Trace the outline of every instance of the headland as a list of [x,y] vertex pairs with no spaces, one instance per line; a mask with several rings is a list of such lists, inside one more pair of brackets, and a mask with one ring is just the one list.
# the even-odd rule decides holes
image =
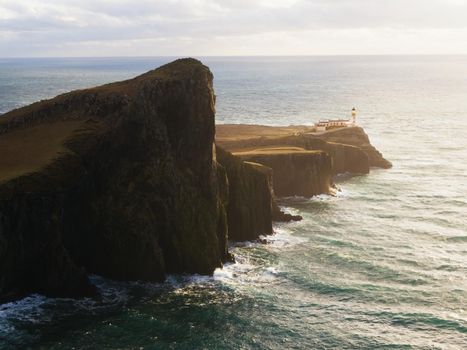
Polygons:
[[87,277],[92,273],[118,280],[163,281],[168,273],[190,273],[209,274],[233,258],[229,251],[228,241],[256,240],[261,235],[273,233],[272,222],[301,219],[281,211],[275,200],[276,196],[309,196],[332,192],[332,179],[337,173],[367,174],[371,166],[390,167],[389,163],[371,145],[363,129],[356,127],[322,133],[310,133],[307,126],[283,127],[215,125],[215,100],[210,69],[195,59],[181,59],[126,81],[68,93],[9,112],[0,117],[0,277],[0,300],[15,299],[30,293],[40,293],[51,296],[96,296],[98,292]]

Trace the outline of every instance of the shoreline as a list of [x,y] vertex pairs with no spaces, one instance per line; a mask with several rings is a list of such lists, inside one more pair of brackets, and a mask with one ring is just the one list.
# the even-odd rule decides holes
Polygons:
[[[228,241],[250,241],[273,232],[273,222],[301,221],[301,216],[284,213],[277,204],[276,197],[299,196],[310,197],[333,192],[333,177],[338,173],[367,174],[372,165],[386,167],[390,165],[371,144],[363,129],[356,127],[312,135],[308,126],[271,127],[256,125],[215,125],[213,75],[207,66],[194,59],[180,59],[131,79],[88,89],[73,91],[11,111],[0,119],[0,139],[5,146],[0,151],[0,163],[10,172],[0,173],[0,211],[5,213],[0,221],[0,242],[5,242],[0,258],[6,262],[0,268],[0,297],[12,298],[30,293],[41,293],[49,296],[98,297],[98,292],[86,275],[95,274],[116,280],[163,281],[171,273],[212,275],[213,271],[234,259],[227,245]],[[31,164],[30,153],[38,160]]]

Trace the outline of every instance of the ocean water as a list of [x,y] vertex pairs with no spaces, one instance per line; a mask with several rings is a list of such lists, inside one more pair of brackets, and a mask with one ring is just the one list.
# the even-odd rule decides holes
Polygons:
[[[103,301],[51,299],[38,295],[0,306],[0,349],[295,349],[467,349],[467,56],[378,56],[372,57],[347,57],[203,58],[214,74],[217,99],[217,122],[222,123],[253,123],[275,125],[310,124],[320,118],[345,117],[353,106],[359,109],[358,123],[365,128],[373,143],[395,166],[389,170],[372,169],[371,175],[353,177],[343,176],[336,179],[340,191],[336,197],[286,198],[280,201],[285,209],[303,216],[302,222],[275,225],[275,235],[267,237],[269,244],[246,243],[231,247],[238,261],[217,271],[213,276],[171,276],[164,284],[118,283],[91,276],[103,294]],[[168,58],[102,58],[96,59],[42,59],[0,60],[0,113],[62,92],[131,77],[172,60]]]

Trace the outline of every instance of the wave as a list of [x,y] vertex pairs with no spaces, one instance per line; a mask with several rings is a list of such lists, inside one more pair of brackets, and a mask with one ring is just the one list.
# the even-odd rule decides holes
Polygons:
[[453,236],[455,237],[450,237],[446,238],[447,241],[454,242],[467,242],[467,236]]
[[464,320],[459,320],[443,318],[432,314],[424,313],[399,313],[383,312],[375,313],[371,312],[366,314],[389,320],[392,324],[400,326],[408,327],[425,328],[425,326],[434,327],[438,329],[447,329],[456,331],[460,333],[467,334],[467,324]]

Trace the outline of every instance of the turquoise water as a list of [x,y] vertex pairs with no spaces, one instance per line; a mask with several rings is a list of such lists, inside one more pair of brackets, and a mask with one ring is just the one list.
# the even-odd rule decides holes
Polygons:
[[[107,349],[467,349],[467,127],[467,57],[326,57],[302,58],[204,58],[214,73],[217,98],[217,120],[222,123],[258,123],[276,125],[311,123],[319,118],[342,117],[355,105],[360,111],[358,122],[365,128],[373,143],[395,166],[389,170],[373,169],[369,176],[341,177],[336,180],[341,190],[336,197],[294,198],[281,199],[281,204],[288,210],[304,217],[302,222],[275,226],[276,234],[268,238],[269,244],[246,243],[232,248],[238,262],[217,271],[213,277],[193,276],[171,276],[165,284],[117,283],[93,276],[103,295],[103,301],[50,299],[35,295],[17,302],[0,306],[0,348]],[[167,58],[141,58],[137,59],[68,59],[0,60],[0,112],[69,90],[130,77],[171,60]]]

